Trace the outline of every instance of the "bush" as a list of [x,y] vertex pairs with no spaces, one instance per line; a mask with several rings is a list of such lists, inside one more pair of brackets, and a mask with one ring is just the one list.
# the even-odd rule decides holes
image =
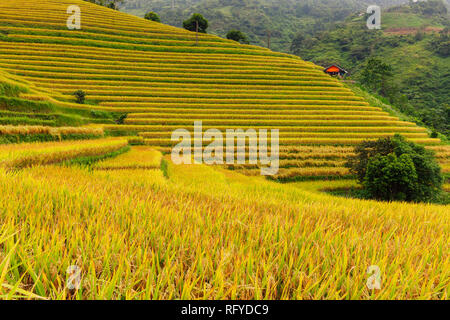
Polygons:
[[366,141],[356,147],[355,150],[356,155],[349,158],[346,164],[352,174],[357,175],[359,181],[363,186],[368,196],[375,199],[384,200],[427,201],[432,200],[441,193],[443,179],[440,168],[434,157],[434,153],[425,149],[424,147],[411,142],[407,142],[403,137],[397,135],[392,138],[379,139],[378,141]]
[[402,154],[399,158],[394,153],[384,156],[377,155],[369,160],[367,171],[363,184],[366,191],[372,198],[384,200],[396,200],[409,201],[413,200],[413,195],[416,194],[418,182],[418,178],[413,161],[408,154]]
[[145,14],[144,18],[151,21],[157,22],[161,22],[160,16],[157,13],[153,12],[149,12]]
[[116,119],[115,122],[118,124],[124,124],[125,119],[127,118],[127,114],[123,114],[119,116],[120,117]]
[[238,30],[231,30],[227,33],[226,38],[232,40],[233,40],[237,42],[241,42],[245,44],[248,44],[249,42],[246,35],[240,31]]
[[74,95],[76,99],[76,102],[79,104],[83,104],[85,103],[86,93],[82,90],[76,90],[78,91],[74,92]]

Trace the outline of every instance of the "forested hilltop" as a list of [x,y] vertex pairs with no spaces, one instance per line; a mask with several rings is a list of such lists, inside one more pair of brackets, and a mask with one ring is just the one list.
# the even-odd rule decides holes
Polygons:
[[267,46],[268,33],[270,32],[270,47],[276,51],[289,52],[292,40],[298,32],[309,34],[326,29],[329,23],[341,21],[353,12],[364,10],[371,4],[376,4],[386,7],[405,2],[405,0],[278,0],[174,0],[174,9],[171,0],[126,0],[121,6],[121,10],[130,13],[143,17],[147,11],[153,11],[160,15],[163,23],[181,27],[183,22],[194,12],[204,15],[209,21],[208,33],[224,36],[230,29],[238,29],[246,34],[251,44]]
[[[403,112],[448,136],[449,132],[450,116],[449,104],[450,98],[450,44],[448,11],[441,0],[430,0],[426,2],[412,3],[384,10],[382,14],[382,30],[370,30],[366,28],[367,15],[353,14],[344,21],[333,26],[326,30],[310,35],[298,33],[292,44],[292,52],[306,60],[312,61],[320,65],[324,65],[337,63],[349,71],[352,79],[357,80],[367,86],[370,91],[378,93]],[[382,67],[386,68],[385,75],[378,74],[375,76],[384,77],[378,84],[370,83],[371,72]]]

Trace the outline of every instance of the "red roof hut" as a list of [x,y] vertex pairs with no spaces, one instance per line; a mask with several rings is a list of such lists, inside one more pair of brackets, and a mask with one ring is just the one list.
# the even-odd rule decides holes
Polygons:
[[346,76],[349,73],[344,69],[342,68],[337,65],[332,65],[324,69],[324,72],[332,76],[334,76],[338,75],[342,77]]

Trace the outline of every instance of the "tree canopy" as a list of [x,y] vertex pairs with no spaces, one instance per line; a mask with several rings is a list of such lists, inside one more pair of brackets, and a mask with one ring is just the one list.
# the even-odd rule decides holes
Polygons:
[[233,30],[235,29],[231,30],[227,33],[226,38],[228,39],[247,44],[249,43],[247,36],[239,30]]
[[191,31],[195,32],[197,29],[197,22],[198,24],[198,32],[202,33],[206,33],[208,31],[206,31],[208,27],[208,22],[202,15],[198,13],[194,13],[189,19],[184,21],[183,23],[183,27],[188,30]]
[[363,186],[368,197],[381,200],[428,201],[433,199],[441,193],[443,179],[440,167],[434,157],[434,153],[415,143],[406,141],[401,135],[396,135],[392,138],[385,138],[374,141],[366,141],[355,147],[355,156],[349,157],[346,165],[350,170],[350,172],[356,175],[359,181]]
[[152,11],[148,12],[147,12],[144,17],[145,19],[157,22],[161,22],[160,16],[156,13]]

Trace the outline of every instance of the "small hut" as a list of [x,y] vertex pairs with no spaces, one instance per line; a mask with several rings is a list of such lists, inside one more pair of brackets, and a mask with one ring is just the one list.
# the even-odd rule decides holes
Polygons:
[[345,77],[348,73],[346,70],[337,65],[332,65],[324,69],[324,72],[332,76],[337,76],[337,75],[341,77]]

